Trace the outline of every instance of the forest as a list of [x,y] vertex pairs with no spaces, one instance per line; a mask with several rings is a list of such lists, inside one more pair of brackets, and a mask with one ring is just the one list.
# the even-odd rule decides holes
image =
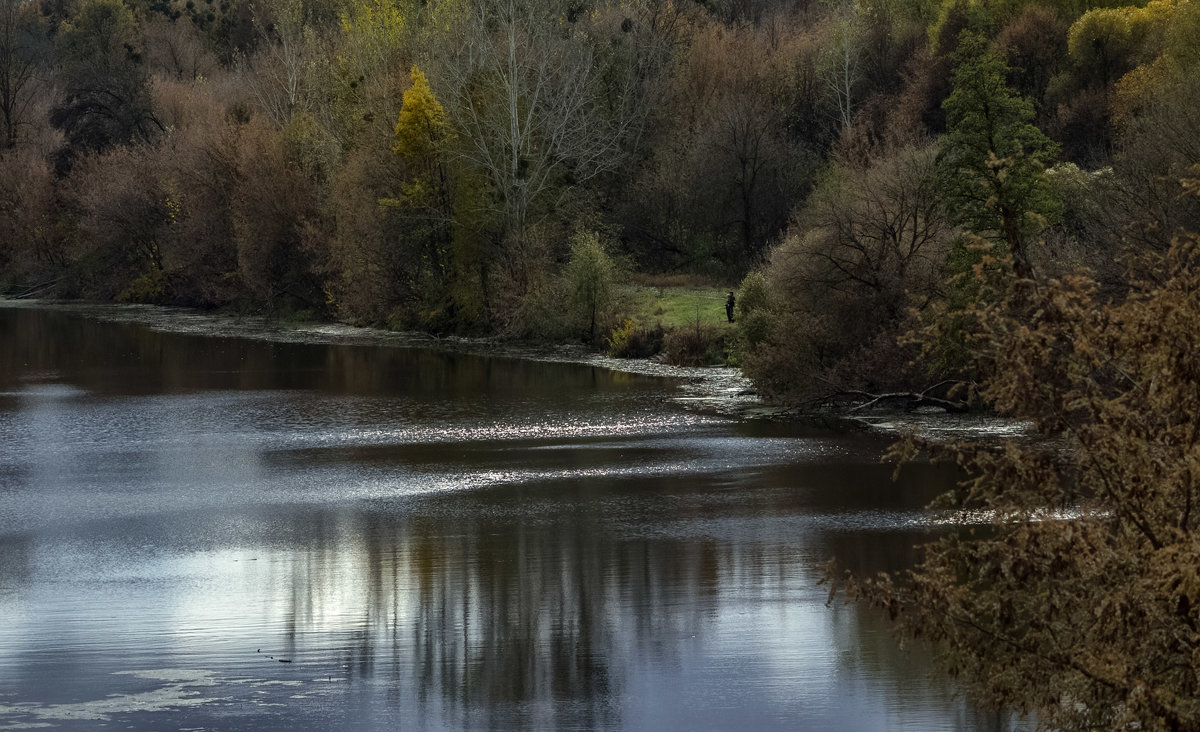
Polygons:
[[1178,184],[1200,157],[1199,9],[1184,0],[1092,7],[1080,3],[964,0],[685,0],[435,0],[0,0],[0,286],[8,296],[54,296],[291,314],[431,332],[590,342],[620,355],[651,355],[662,347],[662,328],[629,320],[617,285],[633,273],[688,275],[738,291],[738,327],[725,334],[695,328],[693,348],[669,348],[675,359],[724,359],[742,366],[767,396],[792,403],[843,390],[916,388],[970,372],[973,352],[964,324],[979,292],[973,276],[981,263],[1004,259],[1019,278],[1048,278],[1088,270],[1111,293],[1152,272],[1178,231],[1199,230],[1200,206]]

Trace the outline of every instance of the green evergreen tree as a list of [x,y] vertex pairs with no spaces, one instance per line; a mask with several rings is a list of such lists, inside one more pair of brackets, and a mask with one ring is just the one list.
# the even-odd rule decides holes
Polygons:
[[1003,247],[1012,256],[1014,272],[1023,279],[1033,275],[1027,247],[1047,221],[1057,215],[1059,207],[1045,178],[1045,168],[1057,155],[1057,147],[1033,123],[1035,113],[1032,103],[1018,95],[1005,82],[1009,69],[999,54],[988,48],[984,37],[966,30],[960,38],[952,80],[953,90],[944,103],[950,133],[944,138],[940,157],[944,167],[945,197],[963,227]]

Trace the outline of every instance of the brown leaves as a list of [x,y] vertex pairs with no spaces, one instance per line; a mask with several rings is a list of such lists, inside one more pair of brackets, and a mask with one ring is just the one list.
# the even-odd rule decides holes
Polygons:
[[[1122,302],[1097,303],[1097,285],[1083,276],[1066,277],[1024,290],[997,288],[1009,294],[972,309],[983,377],[981,395],[1004,413],[1032,419],[1048,442],[1038,445],[932,444],[910,436],[892,448],[890,458],[907,461],[927,453],[933,460],[954,460],[970,476],[935,505],[940,508],[989,513],[993,525],[977,536],[950,536],[925,548],[925,560],[909,576],[846,583],[847,592],[888,612],[903,633],[940,642],[948,664],[984,702],[1037,712],[1037,723],[1048,728],[1200,728],[1200,538],[1197,533],[1195,477],[1200,466],[1200,355],[1194,347],[1195,324],[1200,322],[1200,239],[1181,235],[1161,263],[1160,287],[1132,288]],[[1189,192],[1200,193],[1200,183],[1190,182]]]

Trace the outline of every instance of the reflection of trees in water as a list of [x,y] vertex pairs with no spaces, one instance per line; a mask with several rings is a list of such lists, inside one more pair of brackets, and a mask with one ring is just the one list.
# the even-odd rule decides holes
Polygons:
[[321,344],[294,344],[165,333],[138,324],[98,322],[75,313],[0,307],[0,340],[10,347],[0,351],[0,385],[17,385],[27,374],[53,372],[89,390],[133,394],[184,392],[205,389],[307,389],[365,395],[404,393],[420,398],[443,400],[516,397],[530,392],[567,394],[619,387],[628,377],[593,368],[506,359],[493,359],[421,349]]
[[554,522],[501,522],[474,517],[444,519],[424,516],[402,524],[389,517],[367,514],[331,530],[314,526],[307,558],[297,558],[291,579],[276,586],[291,588],[282,653],[296,653],[339,612],[338,606],[357,592],[357,620],[339,623],[342,674],[392,682],[388,694],[395,700],[414,693],[421,702],[442,705],[448,719],[487,725],[490,714],[502,715],[505,724],[555,725],[554,715],[570,715],[556,721],[589,728],[616,724],[619,711],[610,701],[622,692],[624,670],[638,663],[678,665],[679,643],[702,632],[705,619],[718,611],[720,591],[738,592],[738,584],[760,584],[763,575],[783,576],[796,557],[788,547],[738,547],[722,542],[672,539],[618,540],[591,516],[556,516]]
[[890,709],[913,711],[914,700],[919,704],[930,698],[953,699],[949,711],[952,729],[992,732],[1030,727],[1007,712],[978,708],[956,694],[957,688],[951,679],[933,668],[934,650],[918,642],[909,642],[903,647],[898,643],[891,626],[882,612],[866,608],[853,608],[842,606],[830,610],[837,615],[839,673],[846,678],[862,678],[887,679],[889,683],[879,685],[883,706]]
[[[315,515],[299,536],[310,551],[294,560],[294,575],[278,586],[294,593],[285,604],[294,621],[292,644],[335,643],[341,654],[341,673],[373,681],[388,680],[388,696],[397,707],[427,710],[452,724],[555,727],[567,724],[594,727],[620,723],[618,698],[638,691],[627,687],[633,669],[681,669],[696,659],[697,642],[710,654],[728,653],[712,633],[737,627],[732,617],[764,606],[822,602],[819,565],[832,554],[861,572],[911,566],[919,533],[806,524],[805,514],[858,516],[859,505],[895,504],[893,509],[910,511],[928,499],[929,482],[954,479],[933,471],[913,472],[904,484],[888,488],[885,466],[871,465],[833,480],[826,469],[809,466],[760,470],[733,491],[683,477],[604,481],[561,481],[493,491],[479,490],[410,503],[411,518],[385,514]],[[916,707],[940,718],[953,687],[929,674],[928,656],[906,657],[874,616],[860,616],[856,607],[800,613],[760,633],[782,633],[779,642],[804,646],[807,622],[827,623],[847,683],[872,682],[868,695],[882,694],[889,709]],[[968,726],[986,729],[991,723],[962,702],[955,711]],[[329,622],[349,607],[356,613],[353,621]],[[592,460],[585,450],[579,456],[559,455],[559,460]],[[745,653],[764,652],[750,636]]]
[[[924,699],[933,696],[948,699],[956,694],[956,687],[949,677],[934,670],[935,649],[919,642],[909,641],[902,647],[883,612],[859,605],[849,606],[840,597],[829,607],[836,620],[839,671],[847,678],[889,679],[889,683],[880,685],[887,708],[910,709],[912,699]],[[933,540],[935,534],[919,531],[850,534],[834,532],[825,539],[842,566],[851,568],[860,576],[869,576],[881,571],[896,572],[911,567],[918,561],[920,553],[916,546]],[[981,709],[957,697],[952,708],[954,729],[986,731],[1012,729],[1016,721],[1009,713]]]
[[612,691],[608,654],[613,642],[605,622],[613,589],[605,581],[595,543],[584,527],[576,526],[576,531],[519,529],[512,534],[473,533],[458,542],[418,541],[414,564],[418,570],[417,615],[411,627],[411,649],[424,691],[438,692],[454,706],[467,709],[567,697],[584,702],[589,717],[598,712],[589,702]]
[[837,558],[839,567],[850,570],[858,576],[872,576],[879,572],[900,572],[913,566],[920,557],[919,545],[935,540],[936,535],[930,531],[915,529],[906,531],[891,530],[844,532],[831,532],[823,537],[823,542],[828,548],[829,556]]
[[[513,450],[509,442],[364,446],[324,455],[307,446],[301,451],[307,460],[371,467],[375,476],[420,469],[449,478],[474,471],[546,468],[585,473],[612,465],[673,465],[703,459],[731,439],[729,471],[718,476],[691,474],[524,484],[410,503],[415,517],[320,510],[272,516],[264,529],[278,541],[278,561],[261,562],[269,586],[266,624],[282,623],[285,638],[277,652],[373,683],[352,686],[352,694],[374,694],[383,680],[396,707],[438,708],[448,726],[602,726],[620,722],[616,696],[627,695],[631,668],[677,669],[694,659],[695,637],[713,642],[713,630],[728,631],[729,608],[801,602],[820,574],[812,568],[833,554],[861,572],[911,565],[912,534],[873,532],[859,524],[826,530],[846,516],[913,511],[955,478],[934,470],[905,471],[899,484],[888,482],[889,468],[857,453],[771,452],[769,465],[741,465],[732,451],[748,447],[734,438],[708,435],[669,445],[545,440]],[[214,408],[219,424],[248,422],[262,431],[350,425],[387,429],[402,423],[447,425],[431,404],[453,403],[448,415],[464,425],[480,423],[479,407],[512,421],[560,419],[604,390],[625,388],[614,378],[592,369],[436,355],[428,352],[339,346],[310,347],[165,335],[136,326],[99,324],[60,314],[0,310],[0,340],[19,345],[0,354],[0,385],[18,382],[33,371],[53,371],[93,391],[137,394],[213,388],[299,388],[384,397],[376,400],[291,398]],[[835,652],[851,678],[862,667],[890,699],[932,699],[924,660],[906,660],[873,618],[847,608],[818,615],[836,628]],[[28,573],[28,552],[22,548],[0,559],[0,584]],[[289,451],[278,451],[271,466],[285,476],[303,473],[308,464]],[[198,407],[190,402],[153,420],[165,431]],[[800,643],[803,629],[784,623],[780,643]],[[594,415],[612,418],[608,405],[589,404]],[[245,597],[263,597],[257,576]]]

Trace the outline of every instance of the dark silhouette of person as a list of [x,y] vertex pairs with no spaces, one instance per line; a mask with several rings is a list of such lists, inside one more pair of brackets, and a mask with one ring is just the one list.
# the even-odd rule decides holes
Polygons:
[[733,323],[734,321],[735,295],[733,291],[729,291],[726,299],[725,306],[728,322]]

